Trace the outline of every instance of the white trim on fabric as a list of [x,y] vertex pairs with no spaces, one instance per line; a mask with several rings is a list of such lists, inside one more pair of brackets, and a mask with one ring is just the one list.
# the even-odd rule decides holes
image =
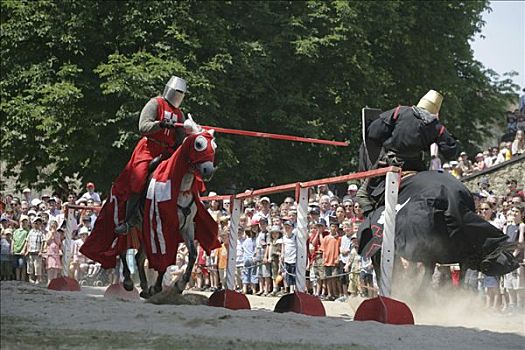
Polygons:
[[164,238],[162,222],[158,206],[158,203],[171,200],[171,180],[169,179],[165,182],[155,182],[155,189],[154,187],[155,194],[155,198],[154,200],[156,216],[157,228],[156,226],[157,236],[161,252],[162,255],[166,254],[166,243]]
[[[150,238],[152,249],[152,253],[156,254],[158,253],[156,243],[157,241],[159,245],[161,255],[166,254],[166,242],[164,237],[162,221],[160,215],[158,203],[171,200],[171,180],[169,179],[165,182],[159,182],[154,179],[152,179],[148,187],[146,198],[151,200],[149,213],[150,227]],[[154,222],[156,225],[155,229],[153,226]],[[155,215],[155,221],[153,220]]]
[[112,250],[114,248],[115,248],[116,245],[118,241],[118,235],[113,241],[111,245]]
[[152,252],[153,254],[157,254],[157,249],[155,239],[155,232],[153,228],[153,220],[155,192],[154,190],[156,182],[156,180],[155,179],[151,179],[149,186],[148,186],[146,198],[150,200],[151,200],[149,213],[150,233],[150,241]]
[[116,227],[119,223],[118,218],[118,200],[116,196],[114,196],[113,191],[113,187],[111,188],[110,201],[112,203],[114,203],[114,209],[113,207],[114,215],[114,223]]

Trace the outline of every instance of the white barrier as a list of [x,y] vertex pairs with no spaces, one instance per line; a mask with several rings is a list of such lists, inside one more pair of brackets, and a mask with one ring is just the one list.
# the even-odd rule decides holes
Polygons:
[[[401,169],[396,167],[389,167],[335,177],[282,185],[245,192],[231,196],[231,214],[230,231],[228,239],[228,261],[226,277],[226,287],[231,290],[235,290],[235,275],[239,218],[243,210],[242,206],[244,198],[290,191],[295,191],[298,204],[297,217],[297,243],[296,290],[300,292],[306,292],[306,280],[307,250],[306,243],[308,234],[307,230],[308,188],[323,184],[334,184],[359,179],[382,176],[386,176],[385,205],[385,226],[383,235],[382,250],[381,277],[379,283],[381,296],[390,296],[393,270],[395,246],[395,218]],[[229,197],[223,196],[216,196],[212,197],[203,197],[202,200],[222,200]]]

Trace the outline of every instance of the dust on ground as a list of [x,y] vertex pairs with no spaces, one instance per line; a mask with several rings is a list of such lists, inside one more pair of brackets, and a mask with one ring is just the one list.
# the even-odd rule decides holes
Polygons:
[[21,282],[1,282],[1,337],[0,344],[2,349],[102,349],[238,349],[274,349],[278,347],[289,349],[405,349],[496,349],[522,349],[525,342],[522,316],[503,316],[495,322],[484,322],[485,316],[496,317],[465,308],[449,305],[428,303],[417,307],[411,306],[415,314],[416,326],[397,326],[381,324],[376,322],[352,322],[354,312],[360,301],[356,298],[346,303],[334,302],[324,302],[328,317],[319,318],[290,313],[280,314],[271,312],[278,298],[249,297],[253,309],[236,311],[199,305],[154,305],[139,301],[128,301],[103,298],[104,288],[85,288],[80,292],[58,292]]

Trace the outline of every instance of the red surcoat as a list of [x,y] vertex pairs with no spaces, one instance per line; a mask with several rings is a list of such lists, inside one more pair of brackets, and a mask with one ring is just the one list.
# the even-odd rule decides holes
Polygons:
[[[130,160],[121,174],[114,183],[114,187],[129,186],[129,190],[134,193],[142,193],[144,189],[145,184],[148,174],[148,168],[151,160],[163,153],[167,157],[173,153],[176,142],[176,136],[175,129],[161,129],[142,138],[136,146]],[[158,106],[157,111],[157,120],[161,121],[164,119],[176,119],[176,122],[183,123],[183,114],[179,109],[171,106],[161,97],[157,97]],[[115,192],[120,193],[122,190],[115,188]]]

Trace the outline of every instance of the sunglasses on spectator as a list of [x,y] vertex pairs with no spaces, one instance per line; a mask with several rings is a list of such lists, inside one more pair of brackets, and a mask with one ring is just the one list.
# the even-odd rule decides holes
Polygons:
[[490,210],[490,208],[480,208],[480,210],[485,211],[486,210]]
[[286,201],[283,203],[288,204],[293,204],[293,202],[291,201]]

